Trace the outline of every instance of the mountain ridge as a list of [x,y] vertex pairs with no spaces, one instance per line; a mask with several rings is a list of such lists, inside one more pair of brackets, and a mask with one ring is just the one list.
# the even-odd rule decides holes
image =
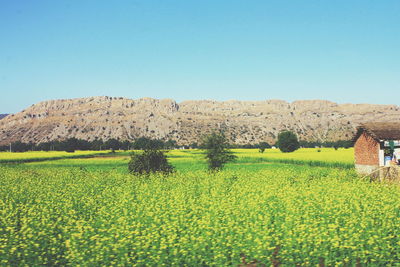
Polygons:
[[350,139],[356,127],[361,123],[369,121],[400,121],[400,107],[396,105],[356,104],[347,103],[341,104],[326,100],[299,100],[291,102],[276,99],[272,100],[249,101],[231,100],[224,101],[206,100],[189,100],[178,103],[172,99],[159,99],[149,98],[131,99],[120,97],[99,96],[93,97],[42,101],[27,108],[20,112],[8,116],[0,121],[0,145],[15,141],[32,142],[37,143],[74,137],[87,140],[118,138],[122,140],[131,140],[143,136],[160,139],[173,139],[183,146],[199,141],[201,136],[213,130],[224,130],[231,143],[242,144],[253,144],[263,141],[274,142],[279,132],[283,130],[291,130],[297,133],[300,139],[310,141],[333,141]]

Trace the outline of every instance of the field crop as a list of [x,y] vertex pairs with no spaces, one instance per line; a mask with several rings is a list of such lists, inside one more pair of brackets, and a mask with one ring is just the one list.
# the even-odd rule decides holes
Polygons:
[[254,157],[261,161],[283,163],[296,164],[314,166],[349,168],[354,168],[354,148],[344,149],[342,148],[337,150],[330,148],[303,148],[290,153],[283,153],[278,149],[268,149],[263,153],[256,153],[257,149],[238,149],[234,150],[241,158],[248,158],[250,162],[254,161]]
[[0,152],[0,163],[15,163],[30,162],[46,160],[52,160],[68,158],[81,158],[90,157],[98,155],[105,154],[109,153],[111,151],[76,151],[72,153],[61,151],[51,151],[47,152],[41,151],[35,151],[31,152]]
[[[315,166],[336,167],[352,168],[354,165],[354,151],[352,148],[335,150],[331,148],[312,149],[308,148],[304,148],[291,153],[282,153],[276,149],[268,149],[263,153],[259,153],[257,149],[235,149],[231,150],[239,157],[236,163],[241,165],[248,164],[266,163],[270,162],[275,163],[284,163]],[[106,162],[109,165],[116,164],[127,161],[130,154],[134,151],[117,151],[114,155],[107,151],[78,151],[71,153],[54,151],[48,152],[39,151],[37,152],[28,152],[18,153],[0,152],[0,163],[11,162],[17,163],[32,162],[37,165],[47,166],[51,165],[58,166],[67,166],[86,165],[101,165]],[[196,169],[205,169],[204,155],[202,150],[172,150],[168,152],[168,156],[171,161],[185,168],[191,164],[196,165]],[[85,160],[81,159],[88,158]]]
[[[216,173],[208,173],[200,151],[170,151],[170,160],[177,168],[177,173],[167,177],[155,175],[146,178],[127,175],[127,153],[121,153],[114,158],[67,159],[16,165],[0,166],[0,265],[81,265],[85,266],[112,265],[156,266],[161,265],[215,266],[238,265],[245,254],[247,261],[256,260],[267,265],[280,263],[284,266],[315,266],[322,263],[326,266],[349,266],[360,264],[376,266],[395,265],[400,259],[400,188],[395,184],[372,183],[357,176],[352,169],[320,167],[311,167],[307,164],[301,165],[273,163],[257,160],[268,156],[267,152],[262,155],[255,151],[237,150],[240,159],[234,164],[229,164],[226,170]],[[331,150],[339,156],[345,152]]]
[[[337,167],[350,169],[354,167],[354,151],[352,148],[348,149],[342,149],[336,150],[328,148],[316,149],[305,148],[291,153],[282,153],[276,149],[268,149],[263,153],[259,153],[257,149],[233,149],[233,152],[239,157],[235,162],[227,165],[227,169],[232,170],[245,169],[249,171],[258,170],[264,168],[266,164],[275,163],[283,163],[312,166],[333,167]],[[51,160],[43,162],[36,162],[30,164],[32,165],[46,167],[83,167],[91,169],[110,169],[127,170],[127,164],[131,151],[120,152],[100,157],[93,157],[86,159],[72,159],[68,158],[63,160]],[[181,171],[188,171],[207,170],[207,165],[204,159],[204,155],[202,150],[170,150],[167,154],[170,161]]]

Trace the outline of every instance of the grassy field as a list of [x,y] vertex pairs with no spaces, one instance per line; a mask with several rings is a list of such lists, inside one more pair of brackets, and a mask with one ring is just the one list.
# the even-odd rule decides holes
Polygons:
[[233,151],[241,158],[241,162],[247,160],[251,163],[255,161],[255,160],[269,162],[286,163],[303,165],[331,167],[348,168],[354,168],[354,148],[336,150],[332,148],[323,148],[317,149],[303,148],[291,153],[283,153],[276,149],[268,149],[263,153],[257,153],[258,149],[237,149]]
[[[257,149],[233,149],[234,153],[239,157],[237,161],[227,166],[227,170],[238,169],[244,169],[252,171],[264,168],[266,164],[277,163],[284,163],[302,165],[325,167],[335,167],[351,169],[354,167],[354,151],[352,148],[335,150],[332,148],[323,148],[321,149],[300,149],[292,153],[282,153],[276,149],[268,149],[263,153],[259,153]],[[127,172],[127,164],[129,160],[129,156],[131,152],[124,152],[120,151],[113,155],[108,155],[101,157],[93,157],[85,159],[80,158],[76,159],[54,160],[45,161],[30,163],[29,165],[44,167],[80,167],[92,169],[116,169],[122,172]],[[204,159],[203,151],[199,150],[170,150],[168,154],[169,159],[178,170],[183,171],[206,170],[207,165]]]
[[84,158],[96,156],[103,154],[107,154],[111,151],[75,151],[74,153],[70,153],[62,151],[53,151],[49,152],[39,151],[35,151],[31,152],[0,152],[0,163],[17,163],[30,162],[48,160],[55,160],[67,158]]
[[349,166],[353,161],[351,149],[324,149],[320,152],[315,149],[307,149],[284,155],[276,150],[268,150],[262,154],[254,150],[234,150],[239,157],[237,162],[228,165],[224,172],[208,173],[201,151],[195,150],[172,151],[167,155],[178,172],[168,177],[154,175],[147,178],[140,178],[127,174],[128,152],[119,152],[115,155],[95,158],[57,160],[8,165],[0,165],[0,265],[81,265],[85,266],[116,265],[157,266],[161,265],[214,266],[239,265],[242,253],[248,262],[254,259],[267,265],[280,263],[284,266],[315,266],[323,263],[327,266],[349,266],[360,264],[375,266],[396,265],[400,260],[400,188],[393,184],[373,183],[359,178]]

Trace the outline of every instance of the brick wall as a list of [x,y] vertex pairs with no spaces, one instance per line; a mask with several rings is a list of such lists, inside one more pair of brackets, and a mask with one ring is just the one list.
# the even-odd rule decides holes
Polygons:
[[367,165],[379,165],[379,148],[380,146],[378,142],[370,136],[364,132],[360,136],[357,140],[354,146],[355,158],[355,162],[356,164]]

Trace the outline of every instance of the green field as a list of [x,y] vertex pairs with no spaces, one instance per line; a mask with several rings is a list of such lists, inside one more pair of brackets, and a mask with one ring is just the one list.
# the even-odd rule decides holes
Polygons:
[[155,175],[142,179],[128,174],[127,167],[130,152],[123,152],[95,158],[65,159],[15,164],[0,164],[0,265],[8,266],[69,265],[96,266],[104,265],[135,266],[224,266],[241,264],[241,253],[250,261],[254,259],[269,266],[273,263],[280,263],[284,266],[317,266],[322,263],[326,266],[353,266],[357,264],[376,266],[397,265],[400,261],[400,190],[397,184],[373,183],[356,175],[353,169],[353,149],[320,149],[303,149],[285,155],[277,150],[268,150],[262,154],[254,150],[234,150],[239,159],[217,174],[206,171],[206,164],[201,150],[186,150],[172,151],[167,154],[178,172],[168,177]]
[[16,163],[31,162],[47,160],[54,160],[70,158],[89,158],[94,156],[105,155],[109,154],[111,151],[77,151],[73,153],[70,153],[62,151],[53,151],[49,152],[39,151],[35,151],[33,152],[22,152],[18,153],[10,152],[0,152],[0,163]]

